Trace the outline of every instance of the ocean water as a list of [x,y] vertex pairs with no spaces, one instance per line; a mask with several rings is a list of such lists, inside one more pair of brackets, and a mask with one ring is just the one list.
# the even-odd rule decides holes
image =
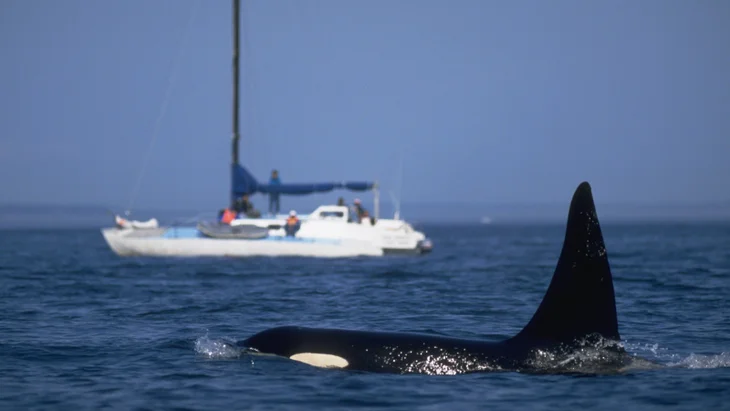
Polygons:
[[119,258],[108,250],[98,230],[0,230],[0,409],[36,410],[172,409],[211,410],[236,409],[390,409],[417,410],[490,409],[625,409],[638,410],[669,409],[716,410],[730,408],[730,224],[602,224],[614,278],[620,330],[625,348],[632,354],[658,362],[662,366],[605,375],[535,375],[509,371],[460,375],[388,375],[320,369],[285,359],[242,355],[224,342],[240,340],[271,326],[290,325],[433,333],[458,337],[494,340],[513,335],[528,322],[545,293],[562,245],[564,225],[422,226],[435,243],[435,251],[428,256],[323,260],[289,259],[227,259]]

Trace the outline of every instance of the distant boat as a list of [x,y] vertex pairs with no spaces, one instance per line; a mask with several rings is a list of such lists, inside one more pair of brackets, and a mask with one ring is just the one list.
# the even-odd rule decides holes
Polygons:
[[391,253],[406,254],[423,254],[431,251],[432,243],[425,235],[397,216],[393,219],[379,219],[379,195],[377,182],[350,182],[272,185],[259,183],[239,162],[239,46],[240,0],[233,0],[233,132],[231,194],[232,201],[244,195],[278,193],[282,195],[303,195],[329,192],[336,189],[344,189],[357,192],[372,191],[374,195],[374,218],[364,218],[358,222],[348,207],[337,205],[322,205],[307,216],[299,216],[302,224],[294,236],[287,236],[284,228],[287,216],[279,215],[268,218],[238,218],[227,224],[216,221],[202,222],[192,227],[160,227],[156,219],[145,221],[131,221],[115,215],[115,227],[101,229],[103,237],[111,249],[120,256],[231,256],[235,257],[270,256],[340,257],[361,256],[380,256]]

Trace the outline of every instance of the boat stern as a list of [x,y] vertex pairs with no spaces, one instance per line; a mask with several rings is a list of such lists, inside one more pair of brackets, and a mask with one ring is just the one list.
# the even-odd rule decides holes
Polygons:
[[417,248],[420,254],[426,254],[431,252],[433,248],[433,244],[431,240],[429,238],[425,238],[422,240],[418,241],[417,246]]

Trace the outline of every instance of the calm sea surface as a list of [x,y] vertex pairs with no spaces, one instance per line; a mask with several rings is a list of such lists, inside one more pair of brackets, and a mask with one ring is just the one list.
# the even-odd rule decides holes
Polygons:
[[535,375],[507,372],[447,376],[387,375],[319,369],[284,359],[241,356],[224,344],[277,325],[292,325],[432,333],[468,338],[497,339],[515,334],[528,322],[547,288],[562,244],[564,225],[510,226],[423,226],[436,248],[429,256],[327,260],[285,259],[181,259],[119,258],[108,250],[98,230],[0,231],[0,409],[34,410],[171,409],[223,410],[240,409],[496,409],[713,410],[730,409],[730,224],[603,224],[603,230],[614,275],[620,331],[629,352],[665,364],[660,369],[637,369],[613,376]]

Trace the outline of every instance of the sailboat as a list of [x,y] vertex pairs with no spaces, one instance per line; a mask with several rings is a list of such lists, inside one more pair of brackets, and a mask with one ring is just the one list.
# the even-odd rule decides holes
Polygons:
[[240,0],[233,0],[233,123],[231,185],[231,201],[255,194],[303,195],[329,192],[338,189],[360,192],[372,191],[374,198],[374,216],[362,218],[345,205],[321,205],[308,215],[297,216],[298,221],[297,230],[287,230],[287,215],[277,215],[264,218],[239,215],[231,221],[202,221],[194,226],[160,226],[156,219],[145,221],[131,221],[115,215],[115,226],[102,228],[102,235],[113,252],[120,256],[169,256],[192,257],[196,256],[245,257],[265,256],[274,257],[294,256],[301,257],[336,257],[381,256],[388,254],[425,254],[432,250],[432,242],[423,234],[396,215],[394,219],[379,219],[379,193],[377,182],[342,182],[281,184],[273,185],[258,182],[239,161],[239,50]]

